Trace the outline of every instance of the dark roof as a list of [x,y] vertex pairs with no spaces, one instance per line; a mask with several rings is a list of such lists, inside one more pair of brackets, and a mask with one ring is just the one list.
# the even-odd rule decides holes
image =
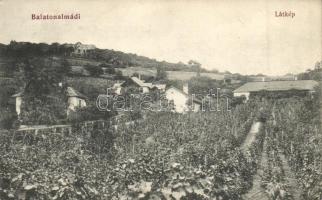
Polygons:
[[264,90],[267,91],[278,91],[297,90],[303,90],[310,91],[314,90],[315,87],[318,86],[318,82],[317,82],[313,80],[298,80],[294,81],[279,81],[259,82],[249,82],[234,90],[234,93],[243,92],[255,92]]

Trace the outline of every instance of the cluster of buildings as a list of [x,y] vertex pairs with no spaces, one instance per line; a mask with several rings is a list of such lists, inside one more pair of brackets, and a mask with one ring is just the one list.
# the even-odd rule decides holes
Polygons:
[[147,93],[151,91],[158,91],[164,93],[167,100],[172,102],[173,103],[175,112],[182,113],[187,111],[192,107],[194,112],[198,112],[201,108],[201,101],[196,98],[192,100],[192,106],[188,104],[188,102],[190,98],[188,85],[187,83],[183,85],[182,89],[177,88],[173,86],[167,87],[166,88],[166,84],[148,83],[143,80],[140,79],[140,75],[139,77],[133,77],[135,76],[131,77],[126,81],[119,83],[115,83],[112,88],[114,92],[114,94],[119,95],[121,95],[124,88],[129,87],[133,87],[137,88],[139,92],[143,94]]
[[[115,95],[121,95],[125,88],[133,87],[137,88],[140,93],[144,94],[148,93],[152,91],[158,91],[164,93],[167,100],[172,102],[174,106],[175,112],[182,113],[188,111],[190,108],[188,104],[188,101],[190,97],[189,94],[188,84],[184,84],[182,89],[177,88],[173,86],[166,88],[166,84],[148,83],[141,79],[137,77],[130,77],[127,81],[119,82],[114,84],[112,88]],[[66,87],[65,93],[67,101],[67,105],[66,112],[67,116],[72,112],[76,110],[76,108],[82,107],[86,107],[87,105],[88,98],[84,95],[78,91],[71,87]],[[21,111],[21,107],[24,95],[24,92],[22,91],[11,96],[15,99],[15,109],[18,116],[20,115]],[[201,101],[195,98],[192,103],[195,113],[201,109]]]
[[[128,88],[132,87],[136,88],[139,93],[144,94],[153,91],[157,91],[164,94],[167,100],[172,102],[174,107],[174,112],[183,113],[187,111],[199,112],[202,108],[202,101],[196,98],[192,98],[192,101],[190,102],[192,96],[189,92],[189,88],[187,83],[181,88],[177,88],[173,86],[167,87],[166,84],[158,83],[152,83],[146,82],[139,77],[132,76],[125,81],[115,83],[112,88],[113,94],[116,95],[120,95]],[[308,95],[312,96],[315,92],[316,88],[319,84],[313,80],[301,80],[293,79],[295,80],[277,81],[268,81],[264,80],[255,82],[248,82],[233,91],[233,97],[245,97],[245,101],[249,100],[253,96],[259,95],[264,93],[267,94],[286,94],[290,92],[303,95]],[[67,87],[65,92],[67,99],[67,106],[66,110],[67,116],[71,111],[75,111],[79,107],[86,107],[87,103],[87,97],[71,87]],[[15,100],[16,111],[19,116],[21,112],[21,105],[23,100],[24,92],[20,92],[12,96]]]
[[[140,93],[143,94],[153,91],[158,91],[163,93],[167,100],[172,102],[174,107],[174,112],[183,113],[188,111],[199,112],[202,108],[202,100],[196,98],[192,98],[192,102],[189,102],[192,96],[189,92],[189,88],[187,83],[181,88],[177,88],[173,86],[166,87],[166,84],[162,84],[148,83],[137,77],[131,77],[126,81],[115,83],[112,88],[114,95],[121,95],[124,91],[125,88],[132,87],[137,88]],[[278,94],[290,92],[312,96],[316,91],[316,87],[320,84],[313,80],[295,80],[291,81],[273,81],[251,82],[246,83],[233,91],[233,97],[245,97],[246,101],[250,99],[252,95],[255,96],[263,92],[267,94]],[[79,107],[87,107],[87,97],[71,87],[67,87],[65,92],[67,99],[67,106],[66,110],[67,116],[71,112],[76,110]],[[15,99],[16,114],[20,115],[21,111],[21,106],[24,94],[23,92],[20,92],[11,96]]]
[[126,81],[115,83],[112,88],[113,89],[115,94],[120,95],[122,91],[122,88],[131,87],[131,86],[134,87],[138,88],[139,92],[142,93],[147,93],[153,90],[158,90],[162,92],[164,92],[166,88],[166,84],[148,83],[141,79],[139,75],[139,77],[132,76],[134,77],[131,77]]

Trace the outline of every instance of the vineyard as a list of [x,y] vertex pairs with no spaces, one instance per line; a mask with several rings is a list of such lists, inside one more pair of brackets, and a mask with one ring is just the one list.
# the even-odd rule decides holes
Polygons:
[[[298,199],[319,200],[322,196],[322,141],[319,114],[315,114],[312,100],[292,99],[282,99],[278,100],[254,100],[237,106],[231,111],[180,114],[164,112],[154,113],[147,113],[145,119],[134,123],[122,123],[113,128],[109,127],[98,128],[86,133],[80,131],[76,126],[72,134],[39,132],[33,135],[26,135],[15,132],[2,132],[0,136],[0,199],[149,199],[169,199],[198,200],[209,199],[220,200],[257,199],[250,194],[256,187],[264,199]],[[249,137],[250,131],[256,122],[260,124],[258,131],[253,131],[254,137]]]

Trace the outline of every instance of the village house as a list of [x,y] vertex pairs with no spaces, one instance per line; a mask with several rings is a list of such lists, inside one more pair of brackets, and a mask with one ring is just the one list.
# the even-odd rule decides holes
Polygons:
[[70,111],[76,111],[74,110],[78,107],[86,107],[86,99],[88,98],[73,88],[71,87],[67,87],[66,91],[66,95],[68,99],[67,102],[68,102],[67,115],[68,115]]
[[135,87],[139,89],[140,93],[148,93],[152,87],[152,83],[147,83],[143,80],[140,79],[140,78],[133,76],[134,77],[129,77],[131,78],[121,84],[121,87]]
[[[72,111],[76,111],[74,110],[78,107],[86,107],[86,96],[85,96],[71,87],[67,87],[66,91],[67,103],[68,104],[66,110],[67,116]],[[23,99],[24,93],[25,92],[20,92],[11,96],[13,97],[11,98],[15,98],[15,109],[18,116],[20,115],[21,111],[21,107]]]
[[315,87],[318,86],[318,82],[317,82],[313,80],[296,80],[292,81],[271,81],[263,82],[265,81],[259,82],[249,82],[245,84],[233,91],[234,97],[239,97],[244,96],[248,101],[250,97],[250,95],[255,95],[260,93],[261,92],[265,91],[272,94],[284,93],[288,92],[295,91],[302,94],[311,95],[315,92]]
[[121,95],[121,89],[125,87],[134,87],[138,88],[140,93],[147,93],[154,89],[164,92],[166,87],[166,84],[159,84],[147,83],[143,80],[140,79],[140,78],[134,76],[129,78],[128,80],[121,83],[115,83],[113,86],[114,92],[119,95],[120,93]]
[[[184,84],[183,89],[181,90],[173,86],[169,87],[165,92],[165,96],[167,100],[172,102],[174,106],[174,111],[178,113],[184,113],[188,111],[190,111],[197,112],[201,110],[202,105],[202,101],[201,101],[195,97],[193,99],[193,95],[189,96],[188,89],[189,91],[188,84]],[[191,102],[189,104],[189,100],[190,98]]]
[[77,43],[73,45],[74,50],[73,54],[76,55],[84,55],[86,54],[88,50],[96,49],[96,46],[94,45],[88,44],[90,45],[79,43],[81,42],[77,42]]
[[119,82],[115,83],[112,87],[113,93],[116,95],[121,95],[122,89],[122,84],[125,82],[123,81],[124,82]]
[[152,89],[156,89],[162,92],[164,92],[166,88],[166,84],[152,84]]
[[10,97],[15,98],[15,109],[18,116],[20,115],[21,111],[21,106],[22,102],[23,92],[18,92],[20,93],[15,94]]

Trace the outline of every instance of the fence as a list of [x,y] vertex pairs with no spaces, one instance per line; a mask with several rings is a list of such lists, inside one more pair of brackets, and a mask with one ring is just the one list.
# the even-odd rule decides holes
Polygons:
[[72,124],[64,125],[54,125],[50,126],[44,125],[39,125],[24,127],[20,127],[19,129],[12,131],[21,134],[34,134],[36,135],[44,133],[52,133],[57,134],[68,135],[77,132],[82,133],[80,134],[85,135],[95,130],[102,130],[107,129],[110,127],[111,123],[110,121],[102,120],[97,120],[93,121],[87,121],[71,125]]
[[42,125],[38,125],[40,126],[36,126],[22,127],[15,131],[16,132],[25,133],[34,134],[38,135],[36,134],[47,132],[55,133],[70,134],[72,133],[72,126],[70,125],[54,125],[50,126]]

